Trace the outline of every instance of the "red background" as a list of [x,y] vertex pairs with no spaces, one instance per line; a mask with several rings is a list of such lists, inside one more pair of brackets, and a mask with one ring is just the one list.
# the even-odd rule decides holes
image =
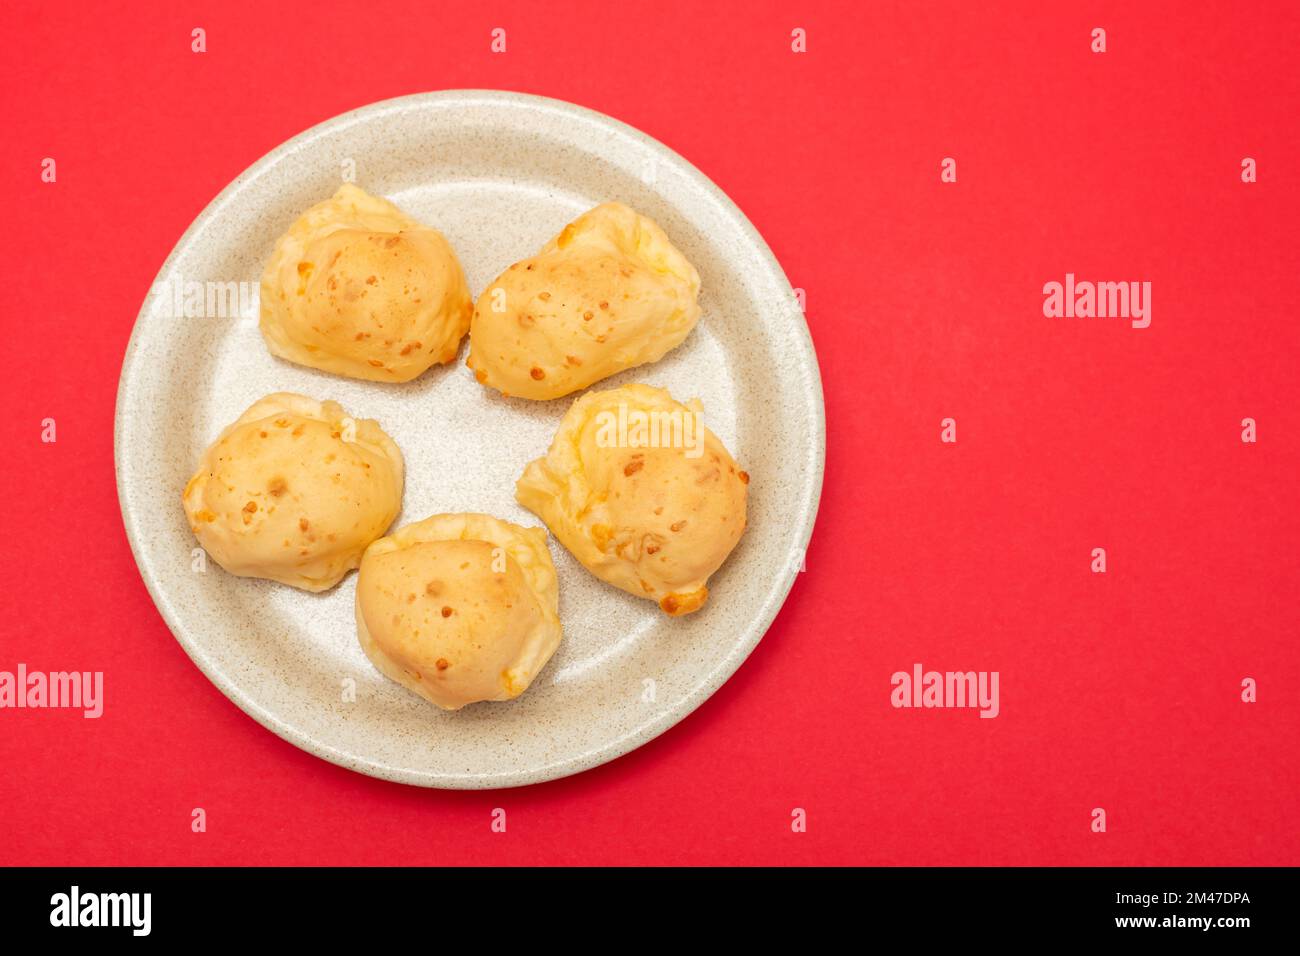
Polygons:
[[[1071,12],[978,4],[612,4],[367,2],[348,6],[160,4],[112,12],[102,5],[6,4],[3,15],[3,416],[0,668],[105,670],[106,714],[96,722],[69,711],[0,711],[0,864],[460,863],[1300,864],[1297,662],[1297,230],[1300,93],[1295,5],[1081,3]],[[610,113],[668,144],[710,175],[753,220],[806,298],[825,385],[829,436],[825,492],[806,572],[755,654],[713,699],[665,736],[610,765],[550,785],[488,793],[424,791],[364,778],[298,751],[248,719],[193,667],[152,606],[124,538],[114,485],[111,431],[119,367],[134,318],[164,257],[194,216],[245,166],[296,132],[347,109],[411,91],[473,87],[539,92]],[[1001,672],[1001,715],[891,709],[889,676],[913,665]],[[1042,316],[1042,285],[1070,271],[1085,279],[1152,281],[1152,327]],[[489,53],[489,31],[507,28],[508,54]],[[1109,573],[1089,572],[1091,548],[1108,549]],[[940,444],[939,421],[957,419],[958,444]],[[508,833],[489,832],[492,808],[508,809]],[[942,157],[958,160],[958,183],[940,183]],[[1242,417],[1259,421],[1258,444],[1240,441]],[[208,53],[190,53],[192,27],[207,29]],[[57,158],[58,184],[39,181],[44,156]],[[790,52],[791,28],[807,29],[808,53]],[[1108,30],[1108,52],[1090,52],[1092,27]],[[57,444],[39,441],[44,417],[58,419]],[[1258,680],[1259,703],[1240,702],[1245,676]],[[1108,833],[1090,832],[1092,808],[1107,809]],[[206,808],[208,832],[190,832],[191,808]],[[1258,183],[1240,181],[1245,156],[1258,160]],[[807,809],[807,833],[790,831],[793,807]]]

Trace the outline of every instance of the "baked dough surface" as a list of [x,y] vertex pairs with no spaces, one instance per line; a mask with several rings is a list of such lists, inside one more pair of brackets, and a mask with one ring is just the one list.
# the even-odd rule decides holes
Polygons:
[[287,393],[273,393],[255,403],[223,431],[203,455],[182,496],[186,517],[199,543],[222,568],[238,576],[266,578],[313,592],[330,589],[358,563],[365,548],[388,528],[399,511],[403,486],[403,458],[397,446],[374,420],[351,418],[338,403]]
[[679,403],[665,390],[638,383],[586,394],[575,401],[562,420],[547,455],[528,464],[516,485],[516,500],[543,520],[557,539],[596,577],[639,597],[656,601],[664,612],[674,616],[698,610],[708,597],[707,581],[733,551],[745,529],[748,478],[718,438],[702,426],[700,402]]
[[535,256],[509,266],[478,298],[471,323],[471,345],[467,363],[480,383],[512,396],[538,400],[553,399],[576,391],[626,369],[658,360],[687,337],[700,317],[698,273],[654,221],[617,202],[599,205],[569,224]]
[[363,557],[357,586],[356,611],[358,638],[366,655],[382,673],[442,708],[453,711],[473,702],[509,700],[524,692],[555,651],[563,635],[558,615],[558,584],[543,528],[524,528],[484,514],[440,514],[406,526],[372,544]]
[[269,350],[277,356],[302,365],[353,378],[384,382],[406,382],[420,375],[434,364],[452,361],[469,326],[472,302],[461,265],[448,242],[440,233],[416,221],[387,200],[370,195],[354,185],[345,183],[332,197],[308,209],[277,242],[261,279],[260,327]]

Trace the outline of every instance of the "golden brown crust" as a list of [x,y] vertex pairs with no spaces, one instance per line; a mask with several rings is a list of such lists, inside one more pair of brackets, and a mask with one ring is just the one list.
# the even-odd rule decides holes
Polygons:
[[468,363],[479,383],[517,397],[544,401],[566,395],[628,368],[657,360],[684,340],[699,319],[699,274],[653,221],[620,204],[606,203],[576,219],[534,257],[509,266],[482,294],[474,307]]
[[[677,616],[698,610],[708,598],[707,579],[722,565],[742,536],[746,522],[747,482],[724,445],[700,423],[699,403],[679,404],[666,391],[640,384],[586,394],[574,402],[562,421],[547,455],[529,464],[516,484],[516,499],[545,522],[557,539],[595,576],[634,595],[655,601],[668,614]],[[637,421],[652,425],[646,432],[637,432]]]
[[181,496],[189,523],[200,544],[219,565],[234,575],[266,578],[314,592],[331,588],[358,563],[365,548],[388,528],[400,508],[403,483],[403,459],[396,445],[374,420],[352,419],[339,404],[290,393],[276,393],[259,400],[227,427],[206,451]]
[[441,234],[409,217],[393,204],[346,183],[330,198],[308,209],[278,241],[264,272],[261,285],[261,330],[271,353],[295,363],[354,378],[385,382],[409,382],[434,364],[452,361],[467,330],[473,306],[463,271],[452,248]]
[[365,653],[382,673],[442,708],[455,709],[477,701],[510,699],[522,693],[553,654],[562,636],[558,613],[558,585],[543,529],[522,527],[482,514],[443,514],[409,525],[374,543],[363,556],[356,594],[357,635]]

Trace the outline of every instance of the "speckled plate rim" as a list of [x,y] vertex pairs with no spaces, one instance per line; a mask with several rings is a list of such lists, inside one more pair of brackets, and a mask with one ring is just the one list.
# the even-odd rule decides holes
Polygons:
[[[566,777],[617,759],[664,733],[703,704],[740,666],[763,637],[788,596],[800,569],[791,565],[783,578],[773,581],[748,633],[736,639],[730,651],[675,704],[632,730],[592,750],[523,771],[494,774],[446,774],[415,771],[346,753],[266,710],[208,659],[189,635],[167,593],[160,586],[123,489],[123,463],[130,449],[123,440],[124,424],[150,300],[146,294],[128,342],[119,379],[114,422],[114,456],[117,491],[127,538],[146,588],[173,635],[203,674],[228,698],[261,725],[298,748],[347,769],[397,783],[443,789],[494,789],[529,785]],[[274,148],[243,171],[209,203],[177,241],[154,282],[169,273],[174,259],[196,240],[232,199],[266,168],[299,151],[311,148],[319,137],[391,112],[422,108],[432,103],[441,106],[507,104],[547,112],[569,121],[588,124],[629,140],[677,167],[697,193],[733,221],[776,278],[788,289],[789,279],[761,235],[725,193],[691,163],[655,139],[605,114],[556,99],[518,92],[487,90],[448,90],[407,95],[368,104],[319,123]],[[814,427],[804,481],[788,517],[800,550],[807,550],[816,518],[824,476],[825,444],[825,413],[820,371],[810,332],[802,315],[795,315],[796,364],[805,374],[805,395]]]

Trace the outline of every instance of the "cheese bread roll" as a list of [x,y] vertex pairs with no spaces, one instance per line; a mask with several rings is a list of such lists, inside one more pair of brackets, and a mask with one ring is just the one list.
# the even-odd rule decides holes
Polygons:
[[655,222],[618,203],[604,203],[576,219],[535,256],[510,266],[478,297],[471,325],[471,345],[467,363],[481,383],[511,396],[540,400],[562,397],[631,367],[657,360],[684,340],[699,319],[699,275]]
[[632,594],[655,601],[665,613],[676,616],[698,610],[708,597],[707,581],[733,551],[745,528],[748,477],[717,438],[702,425],[700,402],[678,403],[664,390],[638,383],[587,394],[576,400],[563,419],[546,456],[528,464],[516,487],[517,501],[544,521],[558,540],[595,576]]
[[332,197],[308,209],[278,241],[262,276],[260,328],[271,353],[298,364],[349,377],[384,382],[406,382],[420,375],[434,364],[452,361],[468,328],[472,304],[463,271],[449,243],[440,233],[415,221],[387,200],[370,195],[354,185],[345,183]]
[[355,601],[358,638],[366,655],[382,673],[442,708],[454,710],[476,701],[502,701],[521,695],[556,650],[562,635],[558,612],[558,584],[543,528],[524,528],[483,514],[440,514],[406,526],[369,546],[362,560]]
[[350,418],[339,404],[288,393],[274,393],[253,404],[209,446],[183,492],[183,504],[192,531],[208,554],[224,569],[237,576],[266,578],[313,592],[329,589],[358,564],[365,548],[388,528],[399,511],[403,486],[403,458],[396,445],[374,420]]

